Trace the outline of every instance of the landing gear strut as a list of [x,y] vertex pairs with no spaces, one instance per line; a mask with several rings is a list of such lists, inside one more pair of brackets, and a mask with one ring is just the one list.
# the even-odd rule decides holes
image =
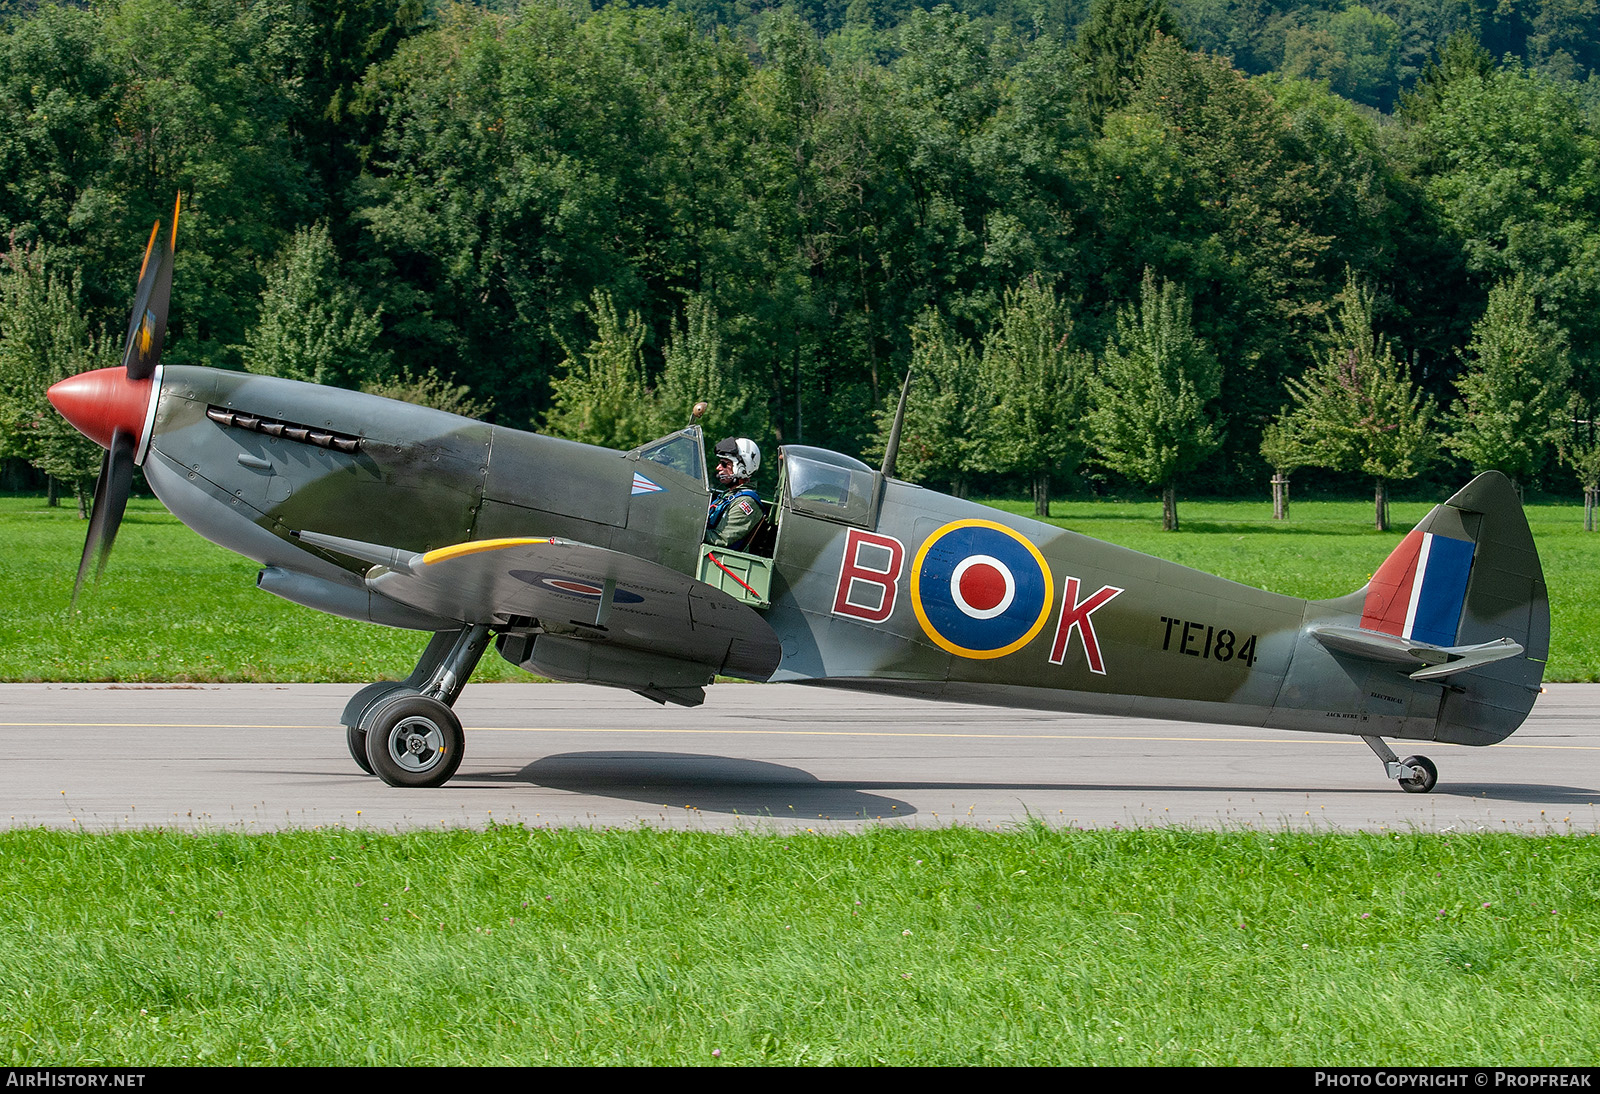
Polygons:
[[1384,764],[1387,776],[1397,781],[1402,790],[1408,793],[1429,793],[1437,783],[1437,768],[1431,760],[1424,756],[1410,756],[1401,761],[1381,737],[1365,736],[1361,737]]
[[380,681],[361,689],[347,704],[342,716],[351,757],[364,772],[375,774],[391,786],[438,787],[448,780],[458,768],[464,752],[464,732],[452,708],[486,648],[489,640],[488,625],[474,624],[457,631],[439,631],[432,637],[412,673],[403,681]]

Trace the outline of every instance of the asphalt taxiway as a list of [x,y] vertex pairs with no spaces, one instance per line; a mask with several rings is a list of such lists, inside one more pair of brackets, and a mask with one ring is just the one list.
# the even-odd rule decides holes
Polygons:
[[718,685],[698,709],[662,708],[627,692],[558,683],[470,685],[456,707],[468,732],[463,766],[448,786],[432,790],[397,790],[359,772],[347,753],[339,713],[357,685],[147,685],[19,684],[0,686],[0,732],[5,758],[0,824],[101,830],[155,827],[268,830],[339,825],[394,829],[489,824],[689,827],[708,830],[849,830],[875,824],[1004,828],[1029,821],[1085,827],[1176,825],[1210,828],[1558,832],[1600,831],[1600,685],[1549,685],[1521,731],[1490,748],[1397,742],[1398,754],[1426,753],[1440,769],[1439,786],[1427,796],[1401,793],[1359,738],[931,703],[793,685]]

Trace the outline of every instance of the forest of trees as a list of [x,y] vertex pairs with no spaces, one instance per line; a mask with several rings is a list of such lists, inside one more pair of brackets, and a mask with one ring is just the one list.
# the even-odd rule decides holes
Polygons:
[[149,224],[184,199],[167,361],[267,372],[380,391],[622,447],[683,424],[695,398],[712,400],[708,429],[872,454],[908,363],[918,370],[899,471],[946,489],[1031,489],[1038,505],[1075,488],[1262,493],[1271,474],[1304,468],[1383,498],[1387,484],[1499,466],[1522,484],[1574,492],[1600,473],[1589,409],[1600,395],[1600,0],[976,0],[956,6],[896,0],[672,0],[663,6],[529,0],[462,6],[403,0],[107,0],[89,5],[7,2],[0,11],[0,449],[70,482],[95,465],[42,411],[38,391],[52,377],[103,362],[122,324]]

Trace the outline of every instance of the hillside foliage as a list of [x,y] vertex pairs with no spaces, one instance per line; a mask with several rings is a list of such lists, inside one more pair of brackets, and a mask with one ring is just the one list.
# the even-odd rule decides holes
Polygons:
[[[385,389],[418,377],[502,423],[624,444],[686,420],[686,405],[708,397],[717,429],[866,453],[910,363],[925,363],[928,383],[914,385],[908,470],[944,487],[1033,488],[1037,500],[1092,484],[1165,486],[1057,417],[1082,418],[1085,378],[1126,359],[1122,330],[1148,276],[1184,302],[1188,336],[1217,364],[1217,394],[1182,462],[1186,490],[1241,491],[1264,482],[1263,434],[1327,354],[1330,325],[1350,292],[1365,294],[1371,325],[1436,430],[1469,429],[1431,473],[1453,477],[1488,460],[1484,429],[1515,414],[1483,402],[1518,387],[1486,380],[1496,286],[1517,286],[1518,321],[1561,348],[1561,378],[1530,404],[1553,420],[1519,427],[1518,481],[1570,488],[1554,442],[1570,432],[1567,402],[1600,403],[1600,39],[1596,0],[1223,4],[1197,0],[973,0],[956,7],[899,0],[690,0],[590,8],[548,0],[458,6],[405,0],[115,0],[89,5],[12,2],[0,8],[0,230],[16,260],[77,310],[75,344],[87,347],[122,326],[148,227],[181,191],[184,201],[168,359]],[[1030,299],[1050,313],[1013,345],[1008,317]],[[1062,407],[1052,415],[1025,386],[1060,373]],[[616,406],[585,405],[596,382]],[[26,439],[5,437],[4,452],[29,453]],[[0,337],[27,324],[0,314]]]

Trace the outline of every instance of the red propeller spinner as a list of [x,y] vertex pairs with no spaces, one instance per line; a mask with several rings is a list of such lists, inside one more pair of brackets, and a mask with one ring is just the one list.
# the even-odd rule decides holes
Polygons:
[[135,451],[142,449],[155,385],[152,377],[131,380],[122,366],[85,372],[65,379],[50,387],[47,394],[51,404],[78,430],[104,448],[111,449],[113,435],[119,430],[135,438]]

